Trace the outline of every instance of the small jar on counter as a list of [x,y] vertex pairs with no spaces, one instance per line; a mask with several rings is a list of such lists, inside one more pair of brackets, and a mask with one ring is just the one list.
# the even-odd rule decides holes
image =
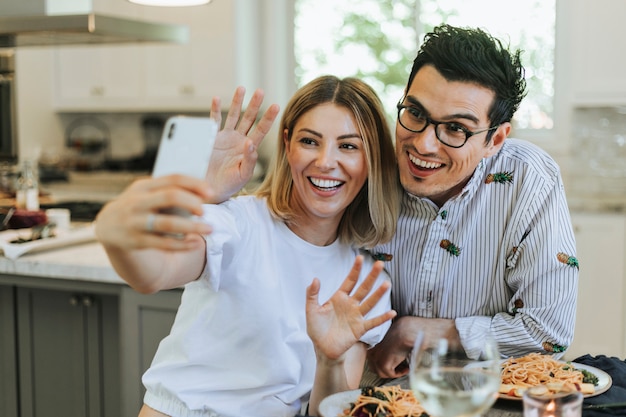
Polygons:
[[16,204],[17,208],[24,209],[30,211],[35,211],[39,210],[39,179],[36,164],[29,160],[23,162],[20,173],[16,185]]

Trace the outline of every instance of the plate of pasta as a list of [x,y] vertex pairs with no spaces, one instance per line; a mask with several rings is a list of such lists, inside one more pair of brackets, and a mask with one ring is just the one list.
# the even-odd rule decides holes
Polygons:
[[562,392],[581,391],[584,397],[590,397],[598,395],[608,390],[612,384],[612,380],[609,374],[597,368],[573,362],[566,362],[553,359],[551,356],[538,353],[532,353],[521,357],[505,359],[502,363],[502,380],[499,397],[505,399],[521,400],[524,391],[531,386],[544,385],[551,391],[555,393]]
[[411,390],[404,389],[397,385],[390,386],[370,387],[349,391],[334,394],[326,398],[320,403],[319,410],[322,417],[344,417],[348,416],[361,417],[372,417],[376,416],[397,417],[418,417],[427,415],[417,399],[414,396]]

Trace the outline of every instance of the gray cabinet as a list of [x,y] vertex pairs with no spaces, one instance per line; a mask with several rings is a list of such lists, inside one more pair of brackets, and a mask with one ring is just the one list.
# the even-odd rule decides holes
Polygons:
[[10,286],[6,286],[0,285],[0,415],[5,416],[17,416],[18,404],[17,383],[16,345],[15,324],[15,314],[14,316],[15,303],[14,288]]
[[113,326],[106,325],[117,319],[117,299],[111,295],[102,295],[79,292],[29,288],[16,289],[19,383],[21,417],[53,417],[57,416],[78,417],[113,417],[119,415],[119,393],[115,381],[119,379],[119,367],[106,365],[118,361],[117,334]]
[[0,398],[0,415],[8,417],[105,417],[136,416],[142,404],[143,390],[141,375],[149,365],[161,339],[169,333],[180,301],[181,290],[172,290],[153,295],[141,295],[124,285],[4,275],[0,275]]
[[141,407],[145,390],[141,382],[141,376],[150,365],[159,343],[164,337],[168,335],[174,320],[180,301],[181,291],[166,291],[151,295],[142,295],[127,287],[123,287],[121,293],[121,316],[123,320],[120,330],[121,340],[121,349],[124,353],[121,359],[121,365],[124,370],[124,378],[120,381],[123,398],[121,416],[135,416]]

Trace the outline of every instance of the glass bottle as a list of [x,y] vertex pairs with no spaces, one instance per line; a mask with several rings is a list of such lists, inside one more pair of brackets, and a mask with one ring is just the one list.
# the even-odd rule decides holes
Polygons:
[[31,161],[23,161],[22,169],[17,181],[16,192],[16,204],[17,208],[24,209],[31,211],[35,211],[39,210],[39,185],[37,169],[35,164]]

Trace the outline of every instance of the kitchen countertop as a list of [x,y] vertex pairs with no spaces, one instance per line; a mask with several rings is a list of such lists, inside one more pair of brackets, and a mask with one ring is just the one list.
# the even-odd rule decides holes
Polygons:
[[90,242],[61,248],[24,255],[14,260],[4,257],[0,257],[0,274],[6,274],[36,277],[44,277],[54,279],[66,279],[116,284],[126,284],[113,269],[102,246],[96,242]]

